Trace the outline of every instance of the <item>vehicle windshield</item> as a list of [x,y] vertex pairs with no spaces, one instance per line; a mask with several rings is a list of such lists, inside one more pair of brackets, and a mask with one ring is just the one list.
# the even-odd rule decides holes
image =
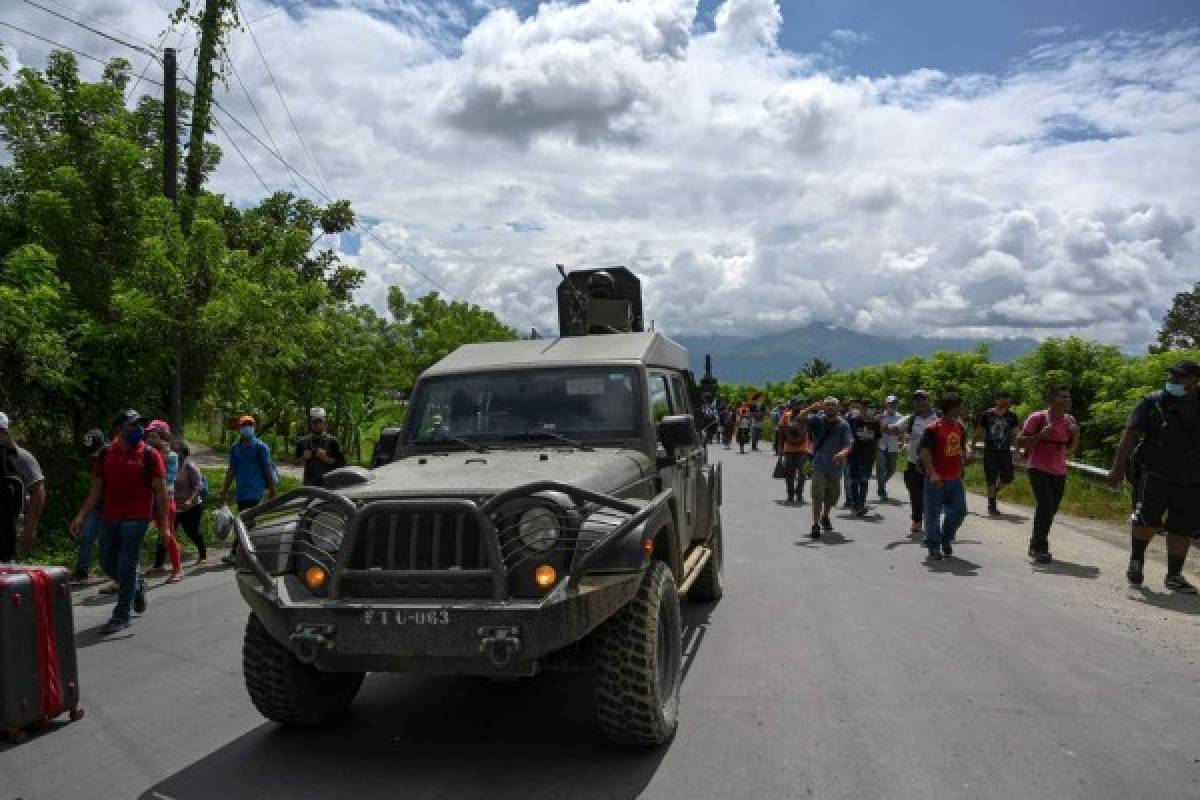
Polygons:
[[640,422],[638,371],[627,367],[568,367],[435,377],[422,382],[412,402],[407,439],[413,444],[513,441],[611,439],[637,436]]

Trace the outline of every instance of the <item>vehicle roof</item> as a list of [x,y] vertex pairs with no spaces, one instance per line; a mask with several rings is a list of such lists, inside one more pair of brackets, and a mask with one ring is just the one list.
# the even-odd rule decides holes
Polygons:
[[682,370],[689,370],[688,354],[683,347],[657,332],[640,332],[471,344],[462,346],[427,370],[423,376],[470,373],[527,367],[590,364],[636,363]]

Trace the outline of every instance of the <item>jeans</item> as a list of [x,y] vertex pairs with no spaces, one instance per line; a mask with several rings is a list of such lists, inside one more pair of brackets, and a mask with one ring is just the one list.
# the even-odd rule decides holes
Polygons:
[[201,524],[204,511],[204,505],[198,504],[197,505],[177,515],[177,522],[179,526],[196,547],[199,559],[205,559],[207,555],[206,547],[201,530]]
[[785,479],[788,500],[802,500],[805,482],[804,465],[810,457],[804,453],[785,453],[783,457],[785,470]]
[[886,494],[887,484],[894,475],[896,471],[898,456],[898,452],[891,452],[879,450],[876,457],[876,471],[877,493],[881,495]]
[[923,519],[924,505],[924,476],[910,461],[903,475],[905,485],[909,495],[911,511],[911,521],[921,523]]
[[[952,542],[967,513],[965,489],[962,480],[945,480],[940,487],[926,480],[924,490],[925,520],[925,538],[923,544],[927,547],[939,546],[944,542]],[[941,518],[944,510],[944,520]]]
[[115,522],[103,521],[100,537],[100,555],[102,568],[119,586],[116,604],[111,618],[115,621],[128,623],[135,593],[144,587],[144,580],[139,568],[140,553],[149,524],[149,520]]
[[93,512],[85,522],[79,540],[79,548],[75,570],[76,574],[83,575],[87,573],[90,568],[93,550],[102,533],[104,526],[104,522],[99,512]]
[[1029,548],[1036,553],[1048,553],[1048,534],[1064,494],[1067,476],[1054,475],[1035,469],[1028,469],[1028,474],[1036,505]]
[[762,427],[751,427],[751,444],[752,450],[758,450],[758,445],[761,438],[762,431]]
[[849,462],[846,469],[849,480],[848,484],[849,490],[849,501],[854,509],[865,508],[871,473],[871,464]]

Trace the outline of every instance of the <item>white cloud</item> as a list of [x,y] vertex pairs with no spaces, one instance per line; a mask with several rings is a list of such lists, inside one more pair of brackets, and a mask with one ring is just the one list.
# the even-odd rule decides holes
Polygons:
[[[344,0],[272,15],[254,28],[333,193],[351,199],[401,257],[463,296],[494,308],[517,327],[553,328],[554,264],[631,264],[644,278],[648,314],[664,331],[754,332],[808,322],[834,323],[885,334],[1042,335],[1075,332],[1138,348],[1149,340],[1170,298],[1197,278],[1200,205],[1200,35],[1190,30],[1043,43],[1005,75],[951,75],[931,69],[871,79],[829,66],[829,55],[788,52],[777,43],[784,5],[772,0],[728,0],[717,11],[711,31],[696,26],[696,0],[593,0],[584,4],[473,1],[474,26],[446,0]],[[230,53],[287,160],[311,173],[250,41],[235,33]],[[388,250],[365,238],[356,259],[371,273],[362,298],[379,304],[391,282],[417,293],[428,286]],[[157,0],[157,16],[138,3],[95,0],[79,8],[141,38],[156,39],[175,0]],[[21,6],[12,18],[89,52],[116,54],[109,43]],[[213,185],[241,203],[258,198],[262,190],[229,147]],[[239,134],[240,143],[274,187],[290,187],[278,164]],[[45,47],[6,34],[23,64],[41,64]],[[258,125],[239,90],[221,101],[257,131]],[[243,0],[250,20],[273,10],[262,0]],[[840,48],[862,40],[843,31],[829,37]]]

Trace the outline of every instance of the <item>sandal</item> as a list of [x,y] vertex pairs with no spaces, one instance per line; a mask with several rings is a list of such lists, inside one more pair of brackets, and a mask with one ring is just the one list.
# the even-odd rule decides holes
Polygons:
[[184,579],[184,575],[181,571],[179,572],[172,573],[170,577],[166,581],[167,584],[175,584],[180,582]]

